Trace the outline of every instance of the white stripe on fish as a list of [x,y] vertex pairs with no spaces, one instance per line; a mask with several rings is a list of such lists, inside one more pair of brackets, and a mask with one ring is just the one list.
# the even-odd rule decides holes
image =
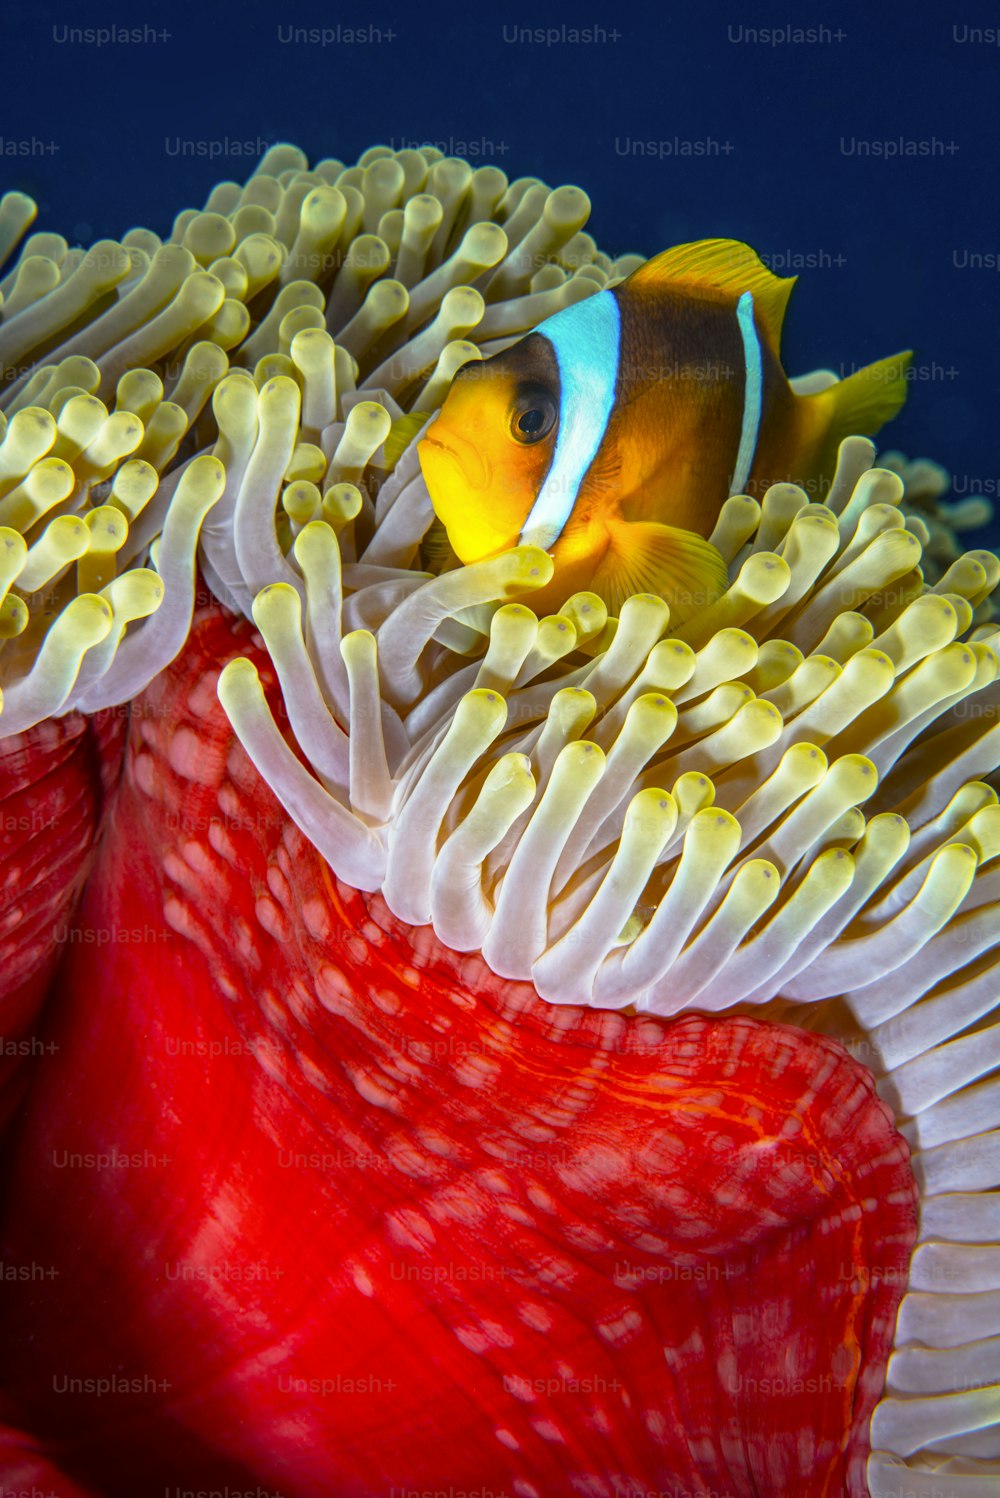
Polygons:
[[730,495],[743,492],[751,470],[758,442],[762,407],[762,365],[760,345],[754,319],[753,294],[747,291],[738,299],[736,312],[744,349],[745,373],[744,399],[741,432],[735,467],[729,489]]
[[547,550],[555,544],[571,516],[583,480],[603,440],[614,403],[620,351],[620,316],[617,303],[610,291],[602,291],[546,319],[543,335],[554,347],[560,376],[560,408],[559,425],[552,463],[520,534],[520,544],[533,544]]

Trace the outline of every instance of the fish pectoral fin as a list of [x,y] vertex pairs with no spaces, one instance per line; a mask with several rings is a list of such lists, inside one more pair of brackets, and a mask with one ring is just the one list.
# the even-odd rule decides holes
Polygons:
[[615,519],[607,522],[608,546],[594,574],[592,587],[604,600],[612,613],[617,614],[626,599],[634,593],[649,592],[663,597],[671,607],[671,624],[677,624],[715,601],[728,588],[728,573],[721,554],[706,540],[695,533],[659,523]]
[[735,240],[711,239],[674,247],[659,254],[638,268],[630,279],[638,285],[686,287],[717,290],[731,296],[734,305],[745,292],[752,294],[758,320],[770,347],[777,352],[780,346],[781,331],[788,300],[796,278],[781,278],[774,275],[749,245]]
[[383,446],[383,460],[381,467],[387,473],[391,473],[407,448],[428,420],[430,412],[413,412],[399,418],[393,422]]
[[449,541],[445,527],[440,520],[435,519],[425,534],[420,545],[420,565],[436,575],[461,565]]

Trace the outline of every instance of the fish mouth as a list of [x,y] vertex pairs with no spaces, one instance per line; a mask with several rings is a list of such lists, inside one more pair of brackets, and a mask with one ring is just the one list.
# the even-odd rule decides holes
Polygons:
[[[458,469],[464,483],[472,489],[481,490],[488,488],[490,480],[490,466],[478,448],[468,440],[450,432],[447,440],[429,433],[422,438],[418,445],[418,453],[423,463],[426,449],[433,448],[444,454]],[[436,456],[428,454],[435,463],[440,461]],[[429,432],[435,432],[433,426]]]

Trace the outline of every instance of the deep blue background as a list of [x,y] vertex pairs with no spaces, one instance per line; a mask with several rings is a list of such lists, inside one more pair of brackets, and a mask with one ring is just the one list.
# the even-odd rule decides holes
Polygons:
[[[530,5],[481,8],[254,4],[103,7],[43,3],[9,11],[0,25],[4,69],[0,113],[4,185],[27,189],[41,201],[40,225],[86,241],[143,223],[164,232],[179,208],[200,204],[214,180],[246,176],[252,162],[229,148],[219,159],[177,154],[177,137],[193,143],[294,140],[310,153],[351,159],[368,144],[433,141],[509,172],[583,184],[595,203],[591,227],[604,249],[653,252],[673,242],[717,234],[747,239],[780,272],[808,257],[787,324],[784,364],[792,373],[822,365],[847,370],[908,345],[918,350],[910,401],[885,439],[913,455],[931,455],[952,469],[959,494],[1000,488],[998,336],[1000,273],[966,264],[971,255],[1000,256],[997,196],[999,46],[963,39],[969,27],[1000,27],[997,7],[860,6],[768,8],[702,2],[675,14],[672,7],[563,10]],[[97,45],[60,40],[66,28],[113,23],[170,33],[138,44]],[[373,24],[382,37],[359,43],[282,43],[278,28]],[[603,26],[605,38],[589,44],[508,41],[516,28],[562,24]],[[772,45],[747,40],[746,29],[792,23],[824,28],[820,41]],[[928,142],[933,155],[861,156],[854,142]],[[635,141],[665,142],[662,157],[635,154]],[[674,144],[708,143],[705,155],[681,154]],[[8,154],[22,142],[33,142],[29,156]]]

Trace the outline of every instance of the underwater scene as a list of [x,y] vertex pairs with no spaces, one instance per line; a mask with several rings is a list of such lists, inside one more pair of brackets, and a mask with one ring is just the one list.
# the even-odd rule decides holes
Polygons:
[[1,22],[6,68],[0,127],[0,1498],[985,1498],[1000,1491],[1000,489],[996,17],[852,10],[755,20],[714,2],[691,14],[509,14],[206,6],[87,14],[47,1]]

